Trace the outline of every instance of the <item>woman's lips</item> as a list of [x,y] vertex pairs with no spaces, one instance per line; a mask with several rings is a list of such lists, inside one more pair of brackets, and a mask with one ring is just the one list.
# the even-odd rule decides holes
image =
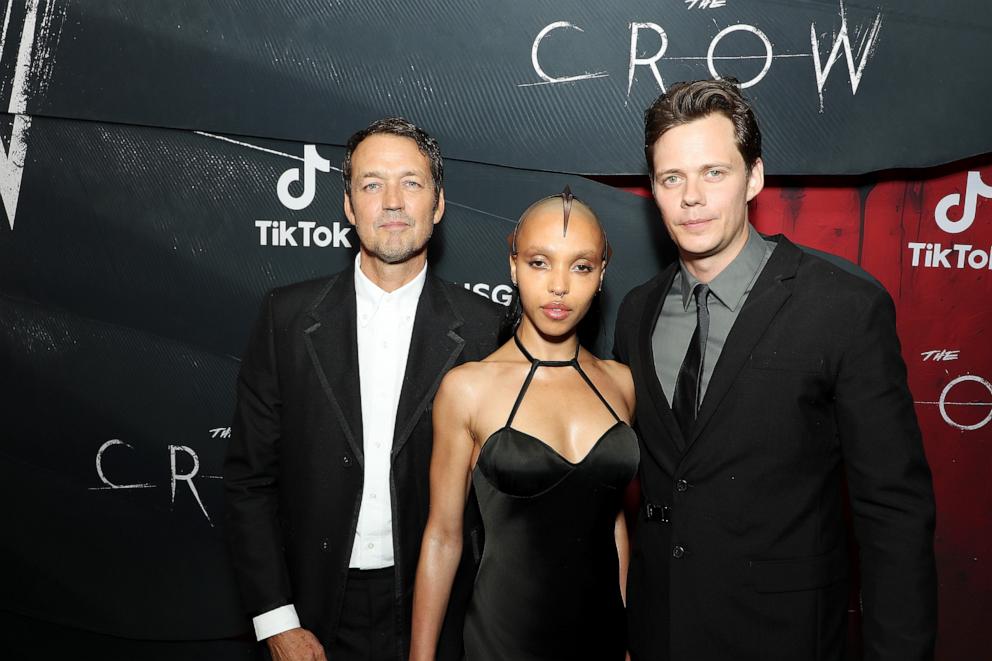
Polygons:
[[552,303],[541,306],[541,309],[548,318],[559,321],[566,319],[571,313],[571,309],[563,304],[559,303]]

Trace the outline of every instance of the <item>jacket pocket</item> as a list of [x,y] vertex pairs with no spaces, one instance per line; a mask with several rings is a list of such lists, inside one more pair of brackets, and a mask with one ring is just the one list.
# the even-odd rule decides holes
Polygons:
[[747,565],[748,581],[758,593],[790,592],[822,588],[847,578],[848,572],[847,549],[842,546],[826,554],[798,558],[767,560],[748,560]]

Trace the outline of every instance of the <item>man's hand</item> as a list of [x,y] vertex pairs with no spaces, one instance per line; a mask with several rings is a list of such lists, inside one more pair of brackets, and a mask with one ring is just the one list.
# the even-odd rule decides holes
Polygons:
[[316,637],[308,630],[301,628],[294,628],[275,635],[266,639],[273,661],[326,661],[324,649]]

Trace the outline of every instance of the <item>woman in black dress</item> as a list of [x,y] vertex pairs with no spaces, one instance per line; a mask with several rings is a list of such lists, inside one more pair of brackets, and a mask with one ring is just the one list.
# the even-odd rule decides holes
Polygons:
[[510,255],[511,278],[518,287],[522,316],[514,337],[485,360],[456,367],[445,376],[434,402],[434,445],[431,469],[431,504],[416,581],[411,661],[431,661],[462,550],[462,520],[469,486],[475,487],[485,528],[485,545],[465,625],[465,644],[467,661],[549,661],[553,659],[622,661],[626,654],[624,600],[628,544],[622,508],[624,491],[636,473],[639,455],[635,434],[628,425],[634,409],[634,390],[628,368],[613,361],[601,360],[578,345],[577,327],[601,287],[608,254],[607,239],[595,214],[567,191],[535,203],[520,217]]

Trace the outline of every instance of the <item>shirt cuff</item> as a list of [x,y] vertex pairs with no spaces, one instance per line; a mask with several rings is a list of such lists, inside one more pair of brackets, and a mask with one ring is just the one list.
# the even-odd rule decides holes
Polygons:
[[293,604],[288,604],[255,616],[252,620],[257,642],[291,629],[300,627],[300,621],[296,610]]

